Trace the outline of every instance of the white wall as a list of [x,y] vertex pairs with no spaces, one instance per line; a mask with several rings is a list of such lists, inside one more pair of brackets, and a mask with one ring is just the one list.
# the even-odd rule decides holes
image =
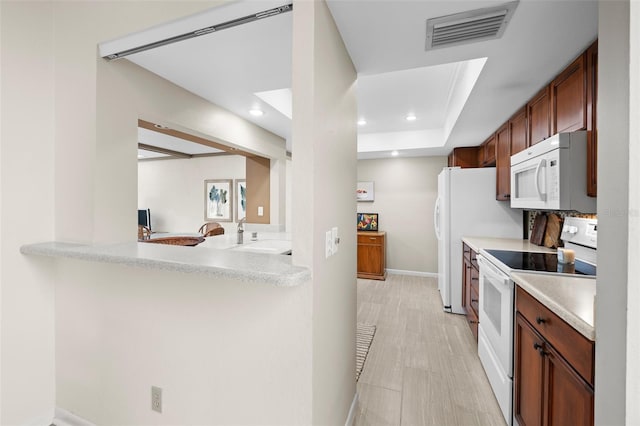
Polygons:
[[[244,283],[187,274],[152,271],[121,266],[61,259],[57,288],[56,325],[57,405],[99,425],[301,425],[310,423],[310,392],[311,346],[309,300],[309,285],[288,288],[276,287],[263,283]],[[158,414],[150,410],[150,386],[163,388],[163,414]]]
[[[166,366],[149,361],[148,376],[139,376],[135,356],[130,361],[106,340],[101,347],[94,339],[136,331],[134,308],[126,300],[139,284],[150,289],[145,277],[153,277],[153,283],[171,283],[184,291],[183,313],[198,312],[198,291],[204,279],[188,275],[154,274],[104,265],[69,263],[56,276],[51,260],[21,256],[18,248],[23,244],[51,240],[103,242],[135,239],[137,196],[137,120],[141,117],[180,125],[251,150],[265,149],[271,157],[285,156],[283,140],[123,60],[109,63],[95,56],[97,43],[208,7],[219,2],[128,2],[1,2],[2,69],[1,190],[1,300],[2,424],[50,424],[58,391],[59,405],[96,421],[117,417],[120,423],[138,423],[148,409],[148,393],[121,400],[122,392],[148,390],[150,376],[164,378]],[[293,351],[299,361],[289,363],[288,352],[270,356],[279,372],[278,362],[286,362],[296,395],[281,394],[288,399],[285,413],[277,395],[254,403],[274,401],[269,421],[295,424],[310,423],[310,322],[297,315],[301,305],[310,317],[310,292],[307,285],[297,290],[296,301],[284,296],[281,304],[260,306],[256,312],[265,315],[270,308],[278,311],[265,335],[273,335],[280,351]],[[195,424],[216,421],[206,409],[194,413],[191,400],[200,396],[170,392],[166,415],[153,422],[189,417]],[[183,358],[184,365],[168,375],[188,381],[198,383],[183,347],[167,343],[160,351],[165,359]],[[238,374],[238,383],[246,387],[256,384],[239,365],[211,364],[200,369],[213,384],[217,375]],[[223,418],[255,423],[254,413],[243,411],[246,401],[238,398],[214,414]],[[231,321],[220,301],[236,301],[242,298],[223,283],[205,300],[218,301],[219,318]],[[91,311],[81,308],[99,294],[84,291],[112,284],[111,300],[99,302],[116,309]],[[292,342],[273,334],[275,321],[287,317],[283,331],[296,327],[299,347],[291,348]],[[124,370],[81,368],[94,363],[97,351],[107,348],[114,351],[100,355]],[[268,393],[283,377],[260,377],[255,392]],[[130,346],[126,351],[143,355],[148,362],[155,353],[145,346],[150,340],[141,339],[139,347]],[[264,334],[260,319],[249,332],[246,349]],[[169,327],[173,313],[156,311],[154,320]],[[244,298],[262,294],[262,290],[235,285]],[[87,324],[97,327],[83,330],[92,335],[73,335],[73,329]],[[181,324],[197,329],[199,318],[189,317]],[[66,309],[56,309],[54,330],[54,286],[61,290],[55,301]],[[66,354],[54,368],[54,339],[56,350]],[[177,297],[166,294],[156,299],[160,304]],[[119,312],[131,321],[125,325],[116,321]],[[278,299],[278,289],[270,288],[274,295],[265,296],[265,300]],[[169,387],[178,386],[169,378]]]
[[[204,214],[204,179],[245,179],[246,158],[242,156],[218,156],[216,157],[207,157],[138,162],[138,208],[150,208],[153,232],[196,232],[205,221]],[[235,225],[231,222],[220,222],[225,228],[226,232],[235,232]],[[234,195],[231,203],[235,206],[235,184],[233,185]]]
[[640,278],[637,272],[637,261],[640,255],[640,172],[637,166],[640,159],[640,124],[637,119],[640,109],[640,29],[640,5],[633,1],[624,0],[613,2],[599,2],[599,15],[598,160],[598,211],[599,225],[596,321],[596,365],[595,424],[640,424],[640,368],[637,364],[640,342],[637,327],[640,316]]
[[628,278],[627,293],[627,343],[626,418],[627,424],[640,424],[640,366],[636,360],[640,352],[640,335],[636,326],[640,323],[640,276],[637,272],[637,261],[640,257],[640,170],[637,166],[640,162],[640,125],[637,119],[640,115],[640,4],[636,2],[630,2],[630,65],[629,74],[630,78],[629,91],[630,106],[628,115],[633,118],[629,120],[629,223],[629,245],[627,257]]
[[53,163],[54,118],[52,104],[54,94],[51,14],[52,4],[30,2],[16,3],[2,2],[0,28],[1,83],[0,90],[2,97],[0,140],[0,273],[1,313],[0,343],[1,347],[0,382],[0,425],[42,424],[51,419],[54,407],[54,289],[51,277],[52,269],[49,262],[36,262],[19,254],[20,245],[30,242],[53,239],[54,204]]
[[[356,108],[355,87],[356,73],[325,2],[298,1],[293,9],[293,126],[292,131],[293,151],[292,203],[293,217],[293,262],[312,268],[313,279],[313,370],[312,381],[313,403],[313,425],[344,425],[355,391],[356,253],[356,234],[354,225],[356,173]],[[325,259],[325,232],[335,226],[339,228],[340,239],[339,252]]]
[[386,268],[416,272],[437,273],[437,241],[433,226],[433,212],[438,190],[437,176],[447,164],[447,157],[416,157],[412,158],[396,158],[369,160],[359,160],[357,169],[358,181],[374,181],[375,198],[373,202],[357,202],[357,211],[379,213],[380,230],[386,232],[387,246]]

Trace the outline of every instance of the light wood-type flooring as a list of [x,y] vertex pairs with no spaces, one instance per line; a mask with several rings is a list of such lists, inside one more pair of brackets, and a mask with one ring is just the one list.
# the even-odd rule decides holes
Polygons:
[[376,333],[357,386],[359,399],[355,420],[355,426],[401,425],[405,426],[444,425],[505,425],[501,412],[477,355],[477,346],[464,316],[443,312],[436,279],[430,278],[396,275],[388,275],[386,281],[357,280],[357,321],[377,325]]

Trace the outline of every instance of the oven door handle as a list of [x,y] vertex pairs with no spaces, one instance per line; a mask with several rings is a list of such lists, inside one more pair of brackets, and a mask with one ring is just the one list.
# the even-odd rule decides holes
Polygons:
[[492,279],[492,281],[496,281],[507,287],[510,281],[510,277],[501,271],[490,262],[481,255],[479,253],[477,256],[477,260],[480,266],[480,275],[484,275]]

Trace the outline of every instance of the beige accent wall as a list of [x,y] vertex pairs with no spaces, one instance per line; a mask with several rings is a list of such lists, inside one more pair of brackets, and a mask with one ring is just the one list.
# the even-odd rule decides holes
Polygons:
[[386,232],[387,246],[387,268],[397,270],[431,274],[436,274],[438,269],[437,252],[437,241],[434,230],[433,213],[438,190],[437,176],[447,164],[447,157],[411,157],[368,160],[361,160],[357,162],[358,181],[374,181],[375,198],[374,202],[357,202],[357,212],[370,213],[379,213],[380,230]]
[[[344,425],[355,393],[356,253],[356,235],[354,226],[356,171],[356,103],[355,90],[356,72],[326,4],[322,1],[296,1],[293,13],[293,128],[292,195],[293,259],[295,263],[311,268],[313,276],[312,330],[313,360],[312,381],[313,425]],[[333,227],[338,227],[340,239],[339,251],[330,257],[325,257],[325,234]]]
[[[253,223],[266,224],[270,223],[271,210],[270,207],[270,191],[271,185],[270,181],[271,169],[271,164],[269,159],[261,157],[246,157],[246,164],[247,196],[247,223]],[[260,206],[263,210],[262,215],[257,214]]]
[[[205,204],[204,183],[205,179],[245,179],[245,157],[231,155],[186,159],[143,161],[138,161],[138,208],[149,208],[151,212],[152,231],[157,232],[196,232],[205,221],[204,214]],[[227,232],[235,232],[236,228],[233,222],[220,222]],[[233,184],[234,198],[229,201],[235,206],[236,186]]]

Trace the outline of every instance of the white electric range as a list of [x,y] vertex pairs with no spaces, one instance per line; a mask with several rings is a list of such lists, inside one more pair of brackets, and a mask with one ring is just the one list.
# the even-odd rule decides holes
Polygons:
[[517,424],[513,416],[513,373],[514,369],[513,338],[515,285],[509,276],[514,271],[572,276],[594,279],[596,274],[597,234],[597,219],[566,217],[564,223],[561,236],[565,248],[574,250],[576,255],[575,263],[571,264],[558,263],[557,253],[541,252],[525,252],[501,250],[481,249],[478,256],[480,293],[478,336],[478,353],[481,361],[507,424]]

